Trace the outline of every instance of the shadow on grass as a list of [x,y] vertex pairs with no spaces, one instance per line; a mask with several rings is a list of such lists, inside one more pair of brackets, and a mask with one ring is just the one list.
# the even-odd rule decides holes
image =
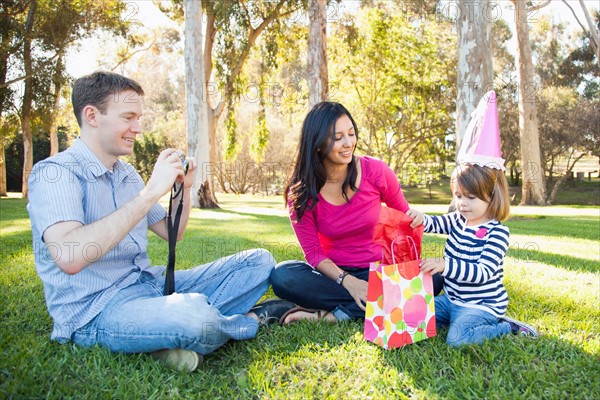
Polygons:
[[[49,340],[51,321],[46,311],[42,286],[33,269],[33,261],[26,265],[13,265],[5,255],[1,268],[6,283],[0,289],[0,397],[80,397],[194,398],[301,398],[307,393],[316,398],[350,397],[397,398],[402,394],[408,397],[475,398],[562,398],[575,394],[581,398],[599,398],[599,360],[597,354],[591,354],[557,336],[544,336],[537,340],[509,336],[493,340],[481,345],[453,349],[445,344],[446,330],[440,330],[437,337],[398,350],[386,351],[362,340],[362,322],[349,322],[336,325],[303,323],[294,326],[261,328],[256,339],[229,343],[205,359],[198,372],[190,375],[167,370],[146,356],[114,354],[101,348],[84,349],[69,345],[59,345]],[[229,247],[245,249],[273,242],[273,254],[285,255],[287,246],[273,231],[290,238],[290,248],[300,252],[286,217],[240,213],[255,217],[244,221],[226,220],[207,226],[212,221],[204,219],[192,222],[189,236],[178,245],[178,260],[197,263],[200,255],[208,261],[229,254]],[[559,311],[567,317],[556,321],[564,325],[558,331],[569,331],[569,324],[589,318],[594,304],[581,305],[570,299],[533,294],[524,289],[509,287],[510,295],[532,315],[543,315]],[[21,232],[10,237],[11,249],[22,249],[30,239],[30,232]],[[444,244],[445,238],[425,237],[426,246]],[[166,245],[153,245],[160,254],[166,254]],[[210,249],[202,249],[202,239],[206,246],[217,246]],[[164,242],[156,237],[152,243]]]
[[565,255],[541,252],[517,247],[514,249],[509,249],[507,256],[516,259],[518,263],[538,262],[573,271],[586,272],[590,272],[595,273],[600,272],[600,265],[597,260],[592,260]]
[[[271,252],[277,261],[302,258],[302,252],[290,226],[288,217],[239,212],[228,210],[218,210],[219,213],[246,217],[250,217],[242,221],[236,219],[214,220],[207,218],[196,218],[190,222],[184,239],[178,243],[177,250],[178,260],[191,266],[196,265],[252,248],[263,248]],[[160,246],[164,251],[159,252],[163,258],[167,247],[162,240],[155,237],[150,240],[153,245]]]
[[565,340],[554,337],[543,337],[537,340],[522,337],[506,336],[490,340],[480,345],[469,345],[458,348],[452,348],[444,343],[446,331],[440,329],[440,336],[429,342],[424,342],[384,353],[383,359],[389,367],[410,376],[414,386],[428,393],[430,397],[453,398],[488,398],[493,392],[493,398],[521,398],[526,393],[528,398],[565,398],[576,393],[579,398],[598,398],[598,358],[586,352]]
[[[228,214],[233,214],[242,216],[247,217],[256,218],[267,221],[271,221],[280,223],[284,222],[289,224],[289,217],[285,216],[275,215],[270,215],[258,213],[246,212],[239,211],[227,209],[216,209],[211,211],[219,213]],[[210,219],[209,217],[205,219]]]
[[566,217],[562,216],[558,217],[540,216],[534,215],[532,216],[525,215],[521,216],[513,216],[504,224],[509,227],[512,234],[543,236],[567,237],[600,241],[600,219],[596,218],[582,217]]
[[0,221],[5,222],[21,219],[29,219],[29,215],[26,208],[27,203],[27,199],[4,198],[0,198]]
[[4,263],[8,259],[21,252],[28,248],[30,252],[32,248],[32,238],[31,229],[15,232],[8,234],[2,233],[1,238],[1,243],[0,245],[2,257],[4,259]]
[[[597,347],[591,352],[586,351],[581,343],[586,343],[588,338],[598,343],[597,329],[599,316],[596,306],[592,303],[583,303],[563,296],[544,296],[543,291],[537,288],[534,293],[525,287],[510,287],[509,289],[512,301],[519,301],[508,311],[523,310],[533,319],[545,318],[558,326],[545,328],[537,324],[542,335],[537,339],[510,335],[488,341],[480,345],[469,345],[456,349],[444,344],[448,329],[439,329],[437,337],[397,350],[384,353],[383,358],[390,367],[411,376],[414,386],[430,394],[426,397],[461,398],[485,398],[489,397],[500,398],[521,398],[525,394],[531,398],[565,398],[575,395],[579,398],[600,398],[600,360]],[[575,344],[566,338],[571,333],[581,344]],[[586,332],[581,331],[583,325],[587,328]],[[589,348],[594,349],[593,343]]]
[[[525,264],[529,262],[538,262],[550,265],[567,270],[594,273],[600,272],[600,265],[597,260],[593,260],[566,255],[543,252],[534,249],[534,242],[529,247],[527,243],[524,246],[514,243],[509,248],[506,256],[514,259],[516,264]],[[442,257],[445,244],[445,239],[439,236],[434,236],[426,234],[423,240],[423,257]]]

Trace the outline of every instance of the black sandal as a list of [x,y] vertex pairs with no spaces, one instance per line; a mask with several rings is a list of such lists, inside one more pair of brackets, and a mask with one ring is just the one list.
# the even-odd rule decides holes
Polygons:
[[[317,315],[317,321],[325,320],[331,312],[329,311],[313,309],[310,309],[298,306],[290,309],[282,315],[279,321],[279,325],[285,325],[285,319],[290,315],[296,312],[304,312]],[[291,323],[300,322],[298,321],[293,321]]]
[[249,313],[253,313],[257,315],[260,325],[266,325],[278,322],[285,313],[296,306],[294,303],[280,299],[268,299],[259,303],[249,310]]

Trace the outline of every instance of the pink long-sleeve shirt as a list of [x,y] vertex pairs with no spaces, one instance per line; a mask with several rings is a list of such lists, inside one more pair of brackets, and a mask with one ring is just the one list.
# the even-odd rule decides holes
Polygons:
[[368,268],[371,262],[379,261],[382,257],[381,246],[373,242],[373,233],[379,217],[382,201],[389,207],[405,212],[409,210],[409,206],[404,196],[395,173],[381,160],[365,156],[359,157],[361,163],[362,175],[358,190],[348,202],[342,205],[334,205],[328,202],[319,193],[316,207],[305,212],[300,222],[296,222],[296,213],[293,208],[289,207],[292,226],[298,239],[307,262],[314,268],[324,259],[329,258],[338,266],[357,267]]

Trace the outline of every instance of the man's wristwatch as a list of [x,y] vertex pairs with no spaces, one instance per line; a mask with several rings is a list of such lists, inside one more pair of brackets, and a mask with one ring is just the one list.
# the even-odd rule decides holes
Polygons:
[[340,285],[342,285],[344,278],[350,273],[345,271],[341,273],[336,280],[336,283]]

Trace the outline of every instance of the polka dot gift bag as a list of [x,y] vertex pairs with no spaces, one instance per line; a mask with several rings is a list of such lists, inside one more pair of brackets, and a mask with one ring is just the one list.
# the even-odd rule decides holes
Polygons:
[[[390,249],[392,263],[385,264],[386,255],[384,250],[384,262],[372,263],[370,267],[364,330],[365,339],[387,349],[396,348],[423,340],[436,335],[433,283],[431,275],[421,273],[419,265],[419,257],[423,226],[413,229],[409,227],[411,219],[399,211],[384,208],[380,220],[380,225],[393,220],[393,225],[403,224],[402,233],[397,229],[394,233],[383,234],[387,239],[381,242],[381,225],[376,230],[376,239]],[[398,254],[402,255],[402,259],[395,259]],[[390,234],[397,236],[390,241]]]

